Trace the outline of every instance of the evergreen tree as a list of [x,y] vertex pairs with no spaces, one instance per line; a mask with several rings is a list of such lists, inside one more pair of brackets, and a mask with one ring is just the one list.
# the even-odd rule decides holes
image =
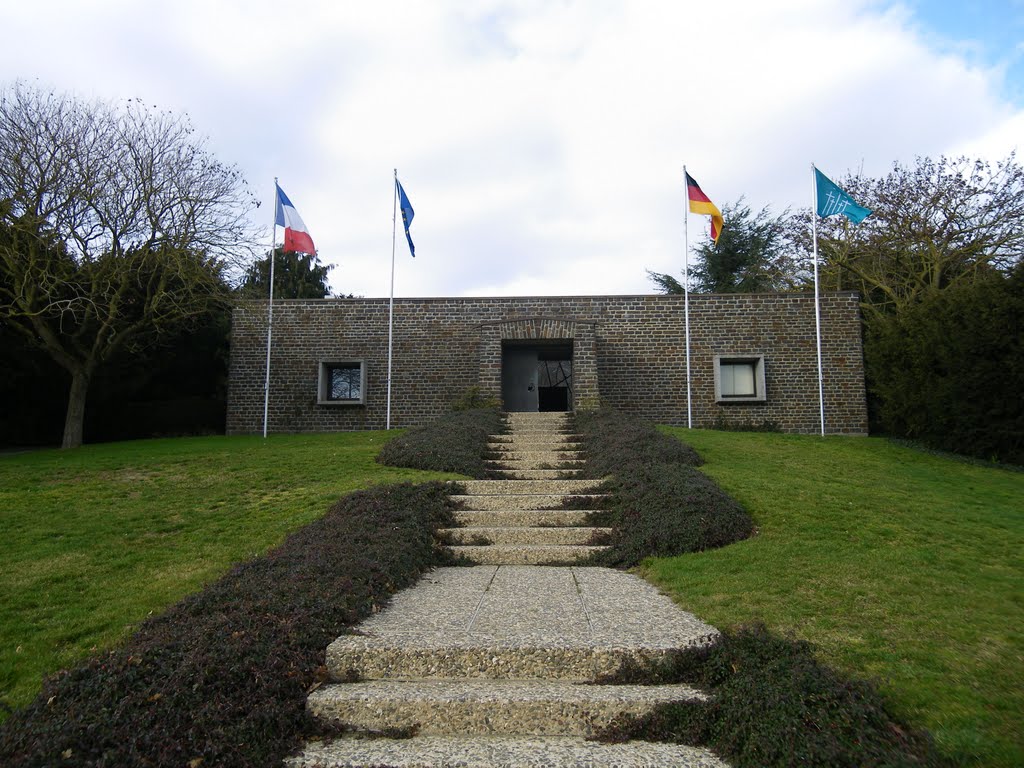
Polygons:
[[[724,226],[716,244],[707,233],[696,249],[696,258],[690,268],[690,290],[701,293],[739,293],[790,291],[799,284],[798,270],[789,239],[788,211],[776,216],[766,207],[755,215],[742,198],[735,203],[724,205],[722,211]],[[662,293],[672,294],[683,293],[683,283],[671,275],[648,271],[648,276]]]
[[[285,252],[282,248],[275,248],[274,253],[274,297],[284,299],[323,298],[330,296],[328,274],[334,265],[321,265],[316,254],[305,254],[292,251]],[[269,297],[270,258],[268,252],[264,257],[258,260],[249,268],[239,289],[240,296],[247,299],[260,299]]]
[[1024,409],[1020,394],[1024,386],[1024,335],[1013,330],[1024,327],[1024,266],[1020,266],[1009,277],[996,270],[973,282],[963,282],[932,294],[897,314],[881,316],[870,322],[865,352],[871,387],[878,398],[881,427],[888,433],[913,438],[946,450],[1024,465]]

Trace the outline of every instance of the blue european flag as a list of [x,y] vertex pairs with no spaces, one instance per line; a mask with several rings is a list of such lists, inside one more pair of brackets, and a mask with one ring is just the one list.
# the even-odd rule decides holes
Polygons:
[[401,184],[396,177],[396,188],[399,199],[399,206],[401,210],[405,234],[407,239],[410,250],[412,256],[415,257],[415,248],[410,233],[410,226],[414,217],[414,210]]
[[859,223],[873,212],[869,209],[859,205],[850,196],[815,167],[817,198],[817,214],[823,217],[834,215],[844,215],[852,222]]

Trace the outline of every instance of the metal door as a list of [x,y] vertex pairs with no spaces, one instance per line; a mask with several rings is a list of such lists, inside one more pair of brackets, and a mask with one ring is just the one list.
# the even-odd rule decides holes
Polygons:
[[502,396],[505,410],[509,412],[535,412],[539,411],[538,390],[538,357],[536,348],[505,347],[502,356]]

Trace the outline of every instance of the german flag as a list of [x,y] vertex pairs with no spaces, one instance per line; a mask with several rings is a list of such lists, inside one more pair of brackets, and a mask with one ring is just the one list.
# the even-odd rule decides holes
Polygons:
[[719,210],[702,191],[697,183],[687,172],[686,177],[687,190],[690,212],[711,216],[711,233],[712,239],[716,244],[724,224],[722,216]]

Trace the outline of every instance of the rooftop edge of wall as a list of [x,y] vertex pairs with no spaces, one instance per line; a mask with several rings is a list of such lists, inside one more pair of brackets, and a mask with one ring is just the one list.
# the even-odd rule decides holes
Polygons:
[[[639,299],[681,299],[684,294],[657,294],[583,294],[549,295],[473,296],[422,297],[395,297],[394,303],[408,302],[423,303],[463,301],[516,301],[598,299],[618,300]],[[275,299],[274,304],[372,303],[389,303],[389,297],[332,297],[324,298]],[[813,298],[813,291],[791,291],[782,292],[691,293],[690,298],[720,297],[725,298],[764,296],[777,297],[798,297]],[[851,289],[846,291],[821,291],[820,296],[859,298],[859,292]],[[266,300],[260,299],[247,299],[238,304],[262,304]]]

